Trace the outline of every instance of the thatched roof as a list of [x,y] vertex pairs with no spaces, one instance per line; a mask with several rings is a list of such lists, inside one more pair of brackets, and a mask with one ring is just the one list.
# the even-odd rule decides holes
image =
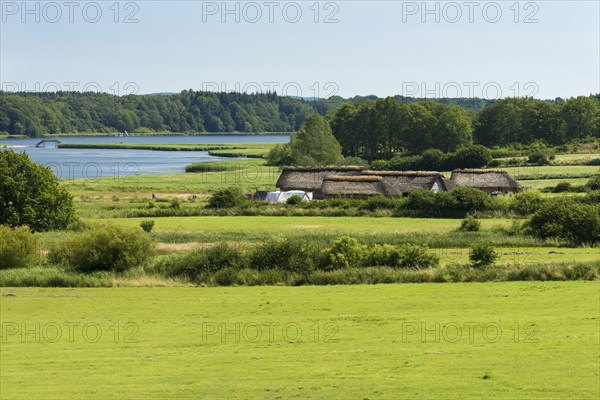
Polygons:
[[349,171],[355,172],[357,171],[361,171],[365,168],[358,166],[291,166],[287,167],[284,167],[282,171],[311,171],[315,172],[322,171],[342,171],[340,172]]
[[397,194],[393,187],[385,183],[382,177],[378,176],[359,175],[357,176],[331,176],[324,179],[322,189],[325,197],[332,196],[346,196],[353,197],[357,196],[364,197],[380,195],[393,195]]
[[310,192],[320,190],[324,179],[329,176],[336,175],[358,175],[364,168],[356,166],[324,166],[322,167],[287,167],[282,170],[282,173],[277,182],[276,187],[288,190],[293,189],[308,191]]
[[407,176],[411,177],[416,176],[443,176],[443,174],[437,171],[385,171],[369,170],[365,170],[361,173],[367,175],[390,176]]
[[515,190],[521,187],[519,183],[505,171],[499,170],[469,169],[457,169],[452,172],[451,180],[459,186],[465,186],[479,188]]
[[367,170],[362,172],[364,175],[380,176],[383,178],[384,182],[391,186],[400,193],[410,193],[418,189],[424,189],[431,190],[434,186],[436,182],[438,182],[441,190],[450,190],[456,185],[446,178],[442,173],[435,171],[377,171]]

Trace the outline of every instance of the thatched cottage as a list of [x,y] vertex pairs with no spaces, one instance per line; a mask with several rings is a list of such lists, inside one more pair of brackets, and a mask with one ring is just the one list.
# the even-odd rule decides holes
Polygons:
[[324,178],[322,186],[322,192],[325,199],[341,197],[360,199],[366,199],[370,197],[380,195],[391,196],[399,193],[391,186],[387,184],[381,176],[364,175],[346,176],[338,176],[334,175]]
[[282,191],[299,190],[313,193],[313,199],[323,199],[322,186],[325,178],[331,176],[342,176],[359,175],[363,168],[356,166],[325,166],[321,167],[287,167],[282,170],[282,173],[275,186]]
[[361,174],[372,176],[382,176],[383,182],[389,185],[398,193],[403,195],[407,195],[418,189],[425,189],[434,191],[434,192],[450,190],[457,185],[439,172],[433,171],[378,171],[366,170]]
[[491,194],[501,194],[514,193],[520,191],[522,188],[518,182],[505,171],[497,170],[469,169],[460,169],[452,171],[451,180],[458,186],[463,186],[476,188]]

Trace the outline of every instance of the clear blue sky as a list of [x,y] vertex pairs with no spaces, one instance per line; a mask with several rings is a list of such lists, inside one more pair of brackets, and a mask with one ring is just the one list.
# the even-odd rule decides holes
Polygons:
[[[226,6],[232,13],[223,13],[223,2],[177,1],[148,1],[120,2],[118,16],[113,1],[81,2],[71,9],[62,2],[29,2],[25,11],[20,3],[1,0],[0,80],[4,89],[12,90],[17,83],[29,91],[56,82],[64,91],[72,81],[80,88],[88,83],[107,92],[129,93],[178,92],[183,89],[215,89],[215,83],[227,90],[246,87],[247,91],[266,90],[270,87],[294,96],[299,88],[303,96],[325,96],[336,93],[345,97],[372,94],[380,96],[401,94],[425,97],[455,96],[501,97],[530,94],[537,98],[567,97],[600,92],[600,9],[598,1],[552,1],[520,2],[514,7],[514,1],[477,2],[471,7],[462,2],[428,2],[424,11],[422,2],[381,2],[361,1],[309,2],[228,2]],[[123,22],[129,14],[131,19],[133,23]]]

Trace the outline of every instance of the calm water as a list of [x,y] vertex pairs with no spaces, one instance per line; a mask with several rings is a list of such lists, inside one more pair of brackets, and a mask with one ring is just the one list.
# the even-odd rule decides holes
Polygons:
[[[195,162],[230,161],[234,159],[210,156],[207,151],[161,151],[139,150],[83,149],[69,149],[25,147],[13,149],[17,151],[25,151],[33,161],[50,167],[59,178],[65,179],[109,177],[124,177],[142,174],[170,174],[184,172],[185,166]],[[289,136],[279,135],[275,136],[265,135],[241,136],[212,135],[208,136],[157,136],[135,137],[55,137],[63,143],[108,143],[189,144],[210,144],[243,142],[268,143],[289,141]],[[0,144],[27,146],[35,146],[41,139],[0,139]],[[245,160],[245,158],[238,158],[234,160]]]

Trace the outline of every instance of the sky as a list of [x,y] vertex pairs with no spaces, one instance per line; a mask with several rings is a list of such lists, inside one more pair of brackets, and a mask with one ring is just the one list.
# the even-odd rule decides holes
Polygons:
[[0,81],[3,90],[16,91],[92,90],[118,94],[176,92],[186,89],[220,91],[264,92],[271,90],[283,95],[311,97],[370,95],[402,95],[416,97],[473,97],[496,98],[524,96],[546,99],[563,98],[600,92],[600,1],[458,1],[454,2],[390,1],[258,1],[254,2],[158,1],[57,1],[29,2],[0,0]]

